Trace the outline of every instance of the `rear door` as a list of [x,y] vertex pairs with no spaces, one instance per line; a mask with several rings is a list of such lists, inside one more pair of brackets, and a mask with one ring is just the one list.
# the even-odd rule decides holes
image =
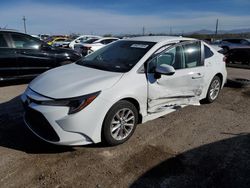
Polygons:
[[11,36],[13,44],[16,53],[17,59],[20,69],[19,73],[23,76],[28,77],[32,77],[37,75],[47,70],[52,67],[53,67],[55,60],[55,58],[51,55],[49,50],[41,48],[42,42],[30,36],[18,33],[12,33]]
[[19,76],[19,66],[17,62],[15,51],[15,49],[13,49],[10,42],[9,41],[9,36],[7,33],[3,32],[4,33],[0,33],[0,81],[3,80],[9,80],[14,79]]
[[[178,44],[172,47],[168,48],[154,57],[149,63],[147,76],[148,78],[148,113],[155,113],[163,111],[170,108],[176,108],[180,107],[184,105],[199,105],[199,97],[202,93],[203,89],[205,72],[204,63],[202,59],[201,48],[201,41],[192,41]],[[166,75],[161,75],[160,78],[156,78],[154,69],[155,70],[156,65],[166,64],[175,67],[175,74],[170,76]]]

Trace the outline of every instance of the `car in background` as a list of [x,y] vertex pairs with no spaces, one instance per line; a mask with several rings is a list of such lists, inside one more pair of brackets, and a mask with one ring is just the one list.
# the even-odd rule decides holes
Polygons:
[[72,64],[52,69],[33,80],[26,89],[21,98],[25,108],[25,114],[24,119],[27,126],[36,136],[50,143],[61,145],[84,145],[103,141],[109,145],[115,145],[123,143],[131,137],[135,130],[137,124],[158,118],[188,105],[200,105],[200,100],[206,99],[209,104],[216,100],[227,79],[227,74],[223,56],[204,42],[190,38],[158,36],[148,36],[119,40],[100,49]]
[[57,41],[52,44],[53,48],[54,47],[69,48],[69,45],[72,40],[73,39],[67,39],[63,41]]
[[82,35],[78,37],[72,41],[69,45],[70,48],[74,49],[74,45],[77,43],[83,43],[89,39],[94,38],[101,38],[103,37],[92,35]]
[[249,48],[250,50],[250,39],[222,39],[219,44],[220,47],[223,48],[225,54],[229,52],[229,50],[237,48],[241,49],[245,48]]
[[72,50],[53,47],[38,39],[26,34],[10,30],[0,30],[0,81],[8,81],[22,79],[30,79],[35,77],[43,72],[55,67],[66,64],[71,63],[81,58],[80,54]]
[[76,43],[74,46],[74,50],[83,55],[85,54],[84,51],[84,45],[89,44],[91,44],[100,39],[101,38],[92,38],[87,40],[83,43]]
[[105,46],[109,44],[118,40],[119,40],[119,38],[109,37],[104,37],[102,38],[97,40],[92,43],[88,44],[83,44],[82,51],[82,55],[85,56]]
[[223,39],[214,43],[214,45],[218,45],[217,46],[222,48],[221,52],[226,56],[226,62],[228,66],[234,66],[231,64],[246,65],[250,65],[250,39],[246,39],[240,38],[242,39]]
[[57,42],[63,42],[69,39],[67,38],[69,37],[54,37],[53,39],[47,42],[48,45],[52,45]]
[[38,34],[38,35],[40,39],[40,40],[44,41],[50,37],[50,35],[46,34]]

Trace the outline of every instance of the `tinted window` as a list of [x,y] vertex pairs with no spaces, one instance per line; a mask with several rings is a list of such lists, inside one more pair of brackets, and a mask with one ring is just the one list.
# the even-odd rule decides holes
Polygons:
[[15,48],[19,48],[32,49],[39,49],[40,45],[41,45],[41,42],[39,42],[33,38],[25,35],[17,34],[12,34],[12,38],[14,43]]
[[223,41],[232,43],[239,44],[241,41],[241,39],[223,39],[225,40],[221,40]]
[[62,42],[66,40],[67,39],[59,38],[61,39],[57,39],[54,41],[58,42]]
[[206,59],[212,57],[214,54],[211,50],[210,48],[205,45],[204,44],[205,58]]
[[199,66],[201,66],[201,45],[199,41],[195,42],[194,42],[183,45],[185,58],[185,68],[191,68]]
[[95,52],[78,61],[77,64],[82,65],[88,67],[109,71],[116,72],[126,72],[132,69],[132,68],[148,51],[155,44],[154,42],[132,41],[128,41],[122,40],[124,41],[119,41],[115,43],[113,43]]
[[98,40],[97,38],[91,38],[93,39],[89,39],[84,42],[84,43],[91,44]]
[[249,45],[249,42],[246,40],[241,40],[241,42],[240,43],[244,45]]
[[103,44],[108,44],[114,41],[116,41],[116,39],[107,39],[100,42]]
[[4,34],[0,34],[0,47],[8,47],[7,43],[3,35]]

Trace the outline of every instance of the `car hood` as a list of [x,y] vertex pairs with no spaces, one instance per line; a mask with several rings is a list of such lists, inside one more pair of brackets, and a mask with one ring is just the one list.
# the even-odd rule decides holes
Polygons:
[[98,91],[110,88],[122,77],[123,73],[117,73],[99,70],[75,64],[70,64],[68,65],[62,66],[48,71],[44,73],[36,78],[30,83],[29,88],[38,93],[44,96],[50,97],[55,99],[59,99],[76,97],[92,93]]

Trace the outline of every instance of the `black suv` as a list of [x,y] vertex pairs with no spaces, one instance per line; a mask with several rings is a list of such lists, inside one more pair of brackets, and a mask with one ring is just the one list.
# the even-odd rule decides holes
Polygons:
[[49,46],[44,42],[40,40],[29,35],[14,31],[10,30],[0,30],[0,81],[7,81],[21,79],[30,79],[49,69],[62,65],[70,63],[75,61],[81,58],[81,55],[79,53],[69,49],[58,48]]

